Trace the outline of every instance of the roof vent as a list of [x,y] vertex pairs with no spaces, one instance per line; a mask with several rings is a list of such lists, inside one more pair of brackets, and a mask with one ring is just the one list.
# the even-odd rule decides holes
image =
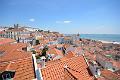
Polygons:
[[46,59],[43,55],[41,58],[42,62],[41,60],[41,67],[44,68],[45,68],[45,61]]

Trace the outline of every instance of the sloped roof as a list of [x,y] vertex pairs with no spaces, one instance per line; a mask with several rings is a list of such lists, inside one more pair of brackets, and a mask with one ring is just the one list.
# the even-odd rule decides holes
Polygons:
[[113,73],[117,74],[119,77],[120,75],[120,70],[118,70]]
[[32,58],[32,55],[31,54],[21,50],[21,48],[26,46],[26,45],[21,43],[18,43],[14,44],[10,44],[2,45],[0,46],[0,50],[2,50],[6,52],[1,56],[0,57],[0,72],[9,71],[15,71],[15,74],[13,79],[16,80],[30,80],[35,78],[34,69]]
[[66,76],[72,75],[75,80],[93,80],[94,78],[93,77],[89,75],[83,76],[83,74],[89,74],[88,71],[85,71],[85,73],[77,71],[68,67],[68,68],[65,69],[70,73]]
[[47,52],[47,53],[52,54],[63,56],[63,55],[62,51],[59,50],[55,48],[51,48],[53,49],[49,49]]
[[26,29],[22,28],[12,28],[14,29],[9,29],[5,32],[15,32],[24,31],[28,31]]
[[[93,77],[89,74],[87,69],[88,67],[83,57],[84,56],[78,56],[80,57],[75,57],[69,58],[65,60],[60,59],[62,60],[58,60],[54,62],[52,62],[52,63],[47,65],[46,63],[46,67],[42,69],[41,68],[42,74],[42,76],[44,80],[67,80],[65,78],[72,75],[73,78],[74,76],[74,79],[72,80],[76,79],[83,80],[93,80]],[[67,70],[70,74],[67,73],[67,75],[65,71],[65,66],[69,67],[67,69]],[[79,75],[81,76],[78,76]]]
[[25,58],[31,56],[31,54],[27,52],[22,50],[22,48],[28,46],[26,44],[22,43],[16,43],[14,44],[9,44],[1,45],[0,47],[0,51],[4,51],[4,53],[1,57],[0,55],[0,62],[4,62],[13,60]]
[[15,41],[14,39],[6,38],[0,38],[0,45],[8,43],[16,42]]
[[119,76],[112,72],[108,70],[105,70],[105,69],[101,71],[102,76],[109,80],[120,80],[120,76]]
[[112,60],[109,62],[112,62],[113,66],[114,66],[120,69],[120,62],[118,61]]
[[15,74],[13,79],[16,80],[30,80],[35,78],[33,65],[32,58],[33,57],[29,57],[27,58],[21,59],[14,61],[10,62],[6,62],[0,63],[0,71],[3,71],[1,72],[6,71],[15,71]]
[[63,60],[69,59],[76,56],[74,52],[70,51],[68,51],[66,55],[65,53],[65,56],[62,58],[60,59]]

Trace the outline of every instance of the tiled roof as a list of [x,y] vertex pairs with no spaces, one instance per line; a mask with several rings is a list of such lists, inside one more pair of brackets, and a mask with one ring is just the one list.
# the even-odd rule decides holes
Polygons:
[[0,31],[0,34],[4,34],[6,32],[4,31]]
[[0,52],[1,50],[6,52],[2,53],[4,54],[0,56],[0,72],[9,71],[15,71],[15,74],[13,80],[31,80],[35,78],[34,69],[32,58],[32,55],[31,54],[21,50],[21,48],[26,46],[26,45],[21,43],[17,43],[15,44],[11,44],[1,45],[0,48]]
[[70,47],[70,44],[65,44],[62,46],[66,48]]
[[97,53],[96,58],[98,57],[104,61],[108,61],[109,62],[111,60],[104,55],[102,54],[98,54]]
[[92,60],[96,60],[96,55],[94,55],[94,54],[87,51],[86,50],[85,55],[86,57]]
[[2,73],[4,71],[15,71],[15,74],[13,80],[30,80],[35,78],[33,65],[32,58],[33,57],[29,57],[27,58],[21,59],[14,61],[10,62],[6,62],[0,63],[0,72],[2,69]]
[[67,74],[63,77],[67,80],[77,80],[77,78],[72,75],[74,74],[70,74],[72,73],[66,68],[64,68],[64,73]]
[[12,62],[7,62],[5,63],[0,63],[0,71],[3,72],[8,70],[12,70],[10,69],[11,63]]
[[0,71],[2,72],[6,71],[13,70],[11,66],[14,65],[12,63],[14,62],[3,62],[5,63],[0,63],[1,67],[0,65]]
[[108,70],[102,70],[101,73],[101,75],[107,79],[108,80],[120,80],[120,76],[119,76],[112,72]]
[[52,54],[63,56],[63,55],[62,51],[59,50],[55,48],[51,48],[53,49],[49,49],[47,52],[47,53]]
[[47,46],[49,47],[47,48],[51,48],[51,49],[56,47],[56,45],[52,44]]
[[[52,64],[46,64],[46,67],[42,69],[41,68],[43,79],[46,80],[66,80],[66,77],[71,79],[72,80],[76,79],[83,80],[93,80],[93,77],[89,74],[87,69],[88,67],[83,57],[84,56],[78,56],[80,57],[75,57],[69,58],[65,60],[63,60],[61,59],[51,63]],[[68,68],[65,68],[66,65]],[[68,71],[68,72],[65,71],[65,69]],[[70,74],[68,74],[69,71]],[[67,80],[69,80],[68,78]]]
[[[14,43],[16,44],[11,44],[1,45],[0,47],[0,51],[4,51],[3,55],[0,56],[0,62],[4,62],[13,60],[25,58],[29,56],[31,56],[31,54],[22,50],[21,48],[24,47],[26,47],[26,44],[20,43]],[[15,56],[12,56],[13,55]]]
[[[80,72],[77,70],[72,69],[68,67],[68,68],[65,69],[70,73],[66,76],[69,76],[71,74],[75,79],[80,80],[93,80],[94,78],[92,76],[88,75],[85,74],[89,74],[88,71],[81,72],[80,70]],[[87,76],[83,76],[83,74],[85,75]]]
[[0,38],[0,45],[4,45],[3,44],[15,42],[15,40],[14,39],[6,38]]
[[24,59],[16,62],[16,63],[18,67],[16,70],[16,73],[14,79],[17,80],[27,80],[34,79],[35,78],[33,65],[32,58],[31,56],[30,58]]
[[27,30],[23,28],[18,28],[16,29],[12,29],[5,31],[8,32],[15,32]]
[[65,56],[60,59],[60,60],[64,61],[71,58],[76,56],[74,52],[70,51],[68,52],[66,53],[68,54],[63,55]]
[[118,70],[113,73],[117,74],[119,77],[120,75],[120,70]]
[[114,66],[120,69],[120,62],[118,61],[112,60],[109,62],[112,62],[113,66]]

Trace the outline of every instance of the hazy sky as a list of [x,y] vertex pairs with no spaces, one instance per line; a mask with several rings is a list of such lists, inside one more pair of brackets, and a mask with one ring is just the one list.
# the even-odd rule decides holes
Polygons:
[[14,23],[18,23],[22,25],[28,25],[34,27],[38,27],[41,29],[47,30],[58,31],[62,33],[94,33],[113,34],[120,34],[120,0],[0,0],[0,25],[13,25]]

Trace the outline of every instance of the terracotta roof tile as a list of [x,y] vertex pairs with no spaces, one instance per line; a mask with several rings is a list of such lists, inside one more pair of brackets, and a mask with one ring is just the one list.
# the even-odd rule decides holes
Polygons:
[[118,70],[113,73],[117,74],[119,77],[120,75],[120,70]]
[[[22,50],[21,48],[24,47],[26,47],[26,44],[20,43],[14,43],[16,44],[11,44],[1,45],[0,47],[0,51],[4,51],[3,55],[0,56],[0,62],[4,62],[8,61],[13,60],[24,58],[28,56],[31,56],[31,54]],[[15,55],[13,56],[10,55]]]
[[32,58],[32,55],[31,54],[21,50],[22,47],[25,47],[25,44],[18,43],[16,44],[2,45],[0,46],[0,50],[5,51],[5,52],[4,54],[0,56],[0,71],[4,72],[5,71],[10,71],[12,70],[13,71],[14,69],[15,73],[14,78],[12,79],[17,80],[30,80],[35,78],[34,69]]
[[[12,70],[13,71],[14,69],[15,73],[14,80],[24,80],[28,79],[26,80],[34,79],[35,78],[33,65],[32,58],[33,57],[27,57],[29,58],[20,59],[22,60],[17,60],[13,62],[6,62],[0,63],[0,72],[2,70],[3,71],[11,71]],[[3,69],[4,67],[4,70]]]
[[[60,59],[60,60],[57,61],[52,63],[53,64],[46,64],[46,67],[42,69],[41,68],[43,79],[46,80],[67,80],[65,79],[66,77],[74,80],[76,78],[83,80],[93,80],[93,79],[92,75],[91,77],[87,70],[87,66],[88,67],[85,62],[84,58],[81,56],[79,57],[75,57],[69,58],[65,60]],[[68,69],[67,69],[70,74],[66,73],[64,66],[65,67],[66,66],[70,68]],[[78,74],[80,75],[82,76],[78,76]],[[76,77],[75,75],[76,73]]]
[[108,70],[102,70],[101,72],[102,76],[109,80],[114,80],[112,79],[119,80],[120,80],[120,76],[119,76],[112,72]]
[[112,60],[109,62],[112,62],[113,66],[114,66],[120,69],[120,62],[118,61]]
[[49,49],[47,52],[47,53],[52,54],[63,56],[63,55],[62,51],[59,50],[55,48],[51,48],[53,49]]
[[61,60],[65,60],[76,56],[74,52],[70,51],[62,58],[61,59]]
[[9,43],[16,42],[16,40],[8,38],[0,38],[0,45],[6,44]]

